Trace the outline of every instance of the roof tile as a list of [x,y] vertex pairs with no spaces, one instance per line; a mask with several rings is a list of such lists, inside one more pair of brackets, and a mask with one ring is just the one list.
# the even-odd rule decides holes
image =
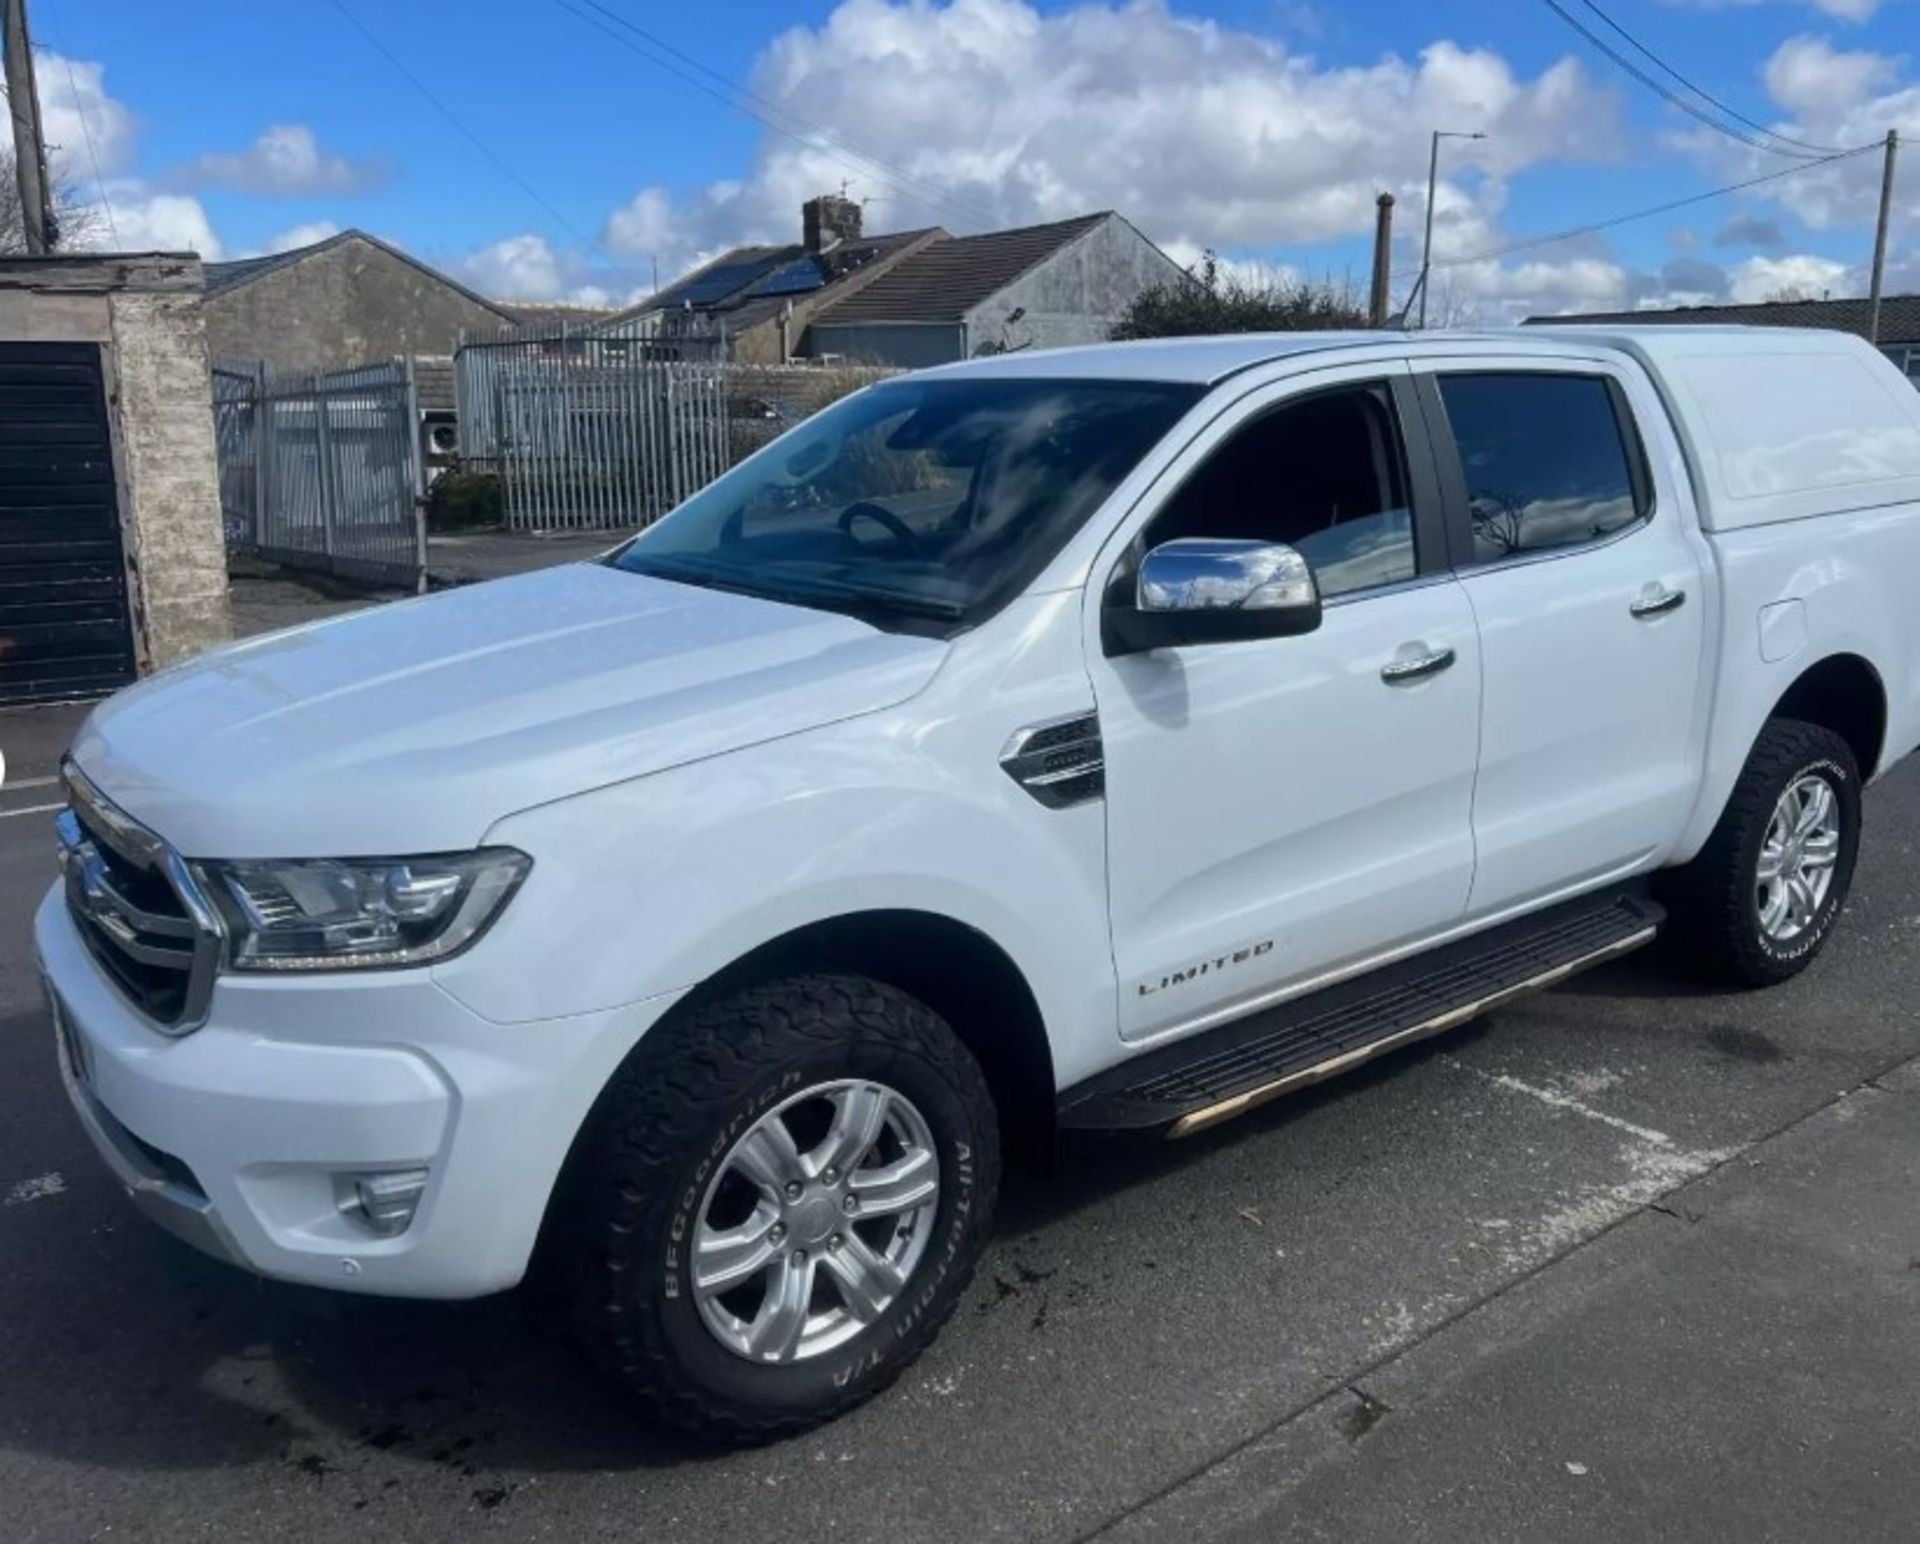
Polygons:
[[938,241],[851,296],[832,305],[814,319],[816,324],[873,321],[958,322],[976,305],[1110,217],[1107,211],[1059,222]]

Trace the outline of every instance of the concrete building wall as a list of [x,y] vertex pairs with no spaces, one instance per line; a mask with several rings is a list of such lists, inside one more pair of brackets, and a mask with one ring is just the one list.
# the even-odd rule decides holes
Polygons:
[[267,360],[277,374],[312,372],[410,354],[451,355],[462,330],[490,336],[509,323],[501,313],[466,295],[437,276],[357,236],[207,297],[206,334],[213,355]]
[[[1182,270],[1121,217],[1112,216],[969,311],[966,320],[968,356],[1014,349],[1059,347],[1107,341],[1112,328],[1142,290],[1177,279]],[[1012,321],[1015,311],[1025,313]]]
[[7,260],[0,263],[0,341],[89,343],[101,348],[137,656],[143,670],[160,668],[230,637],[230,618],[202,306],[200,261],[189,254]]
[[831,355],[849,363],[887,366],[903,369],[917,369],[961,359],[965,357],[965,327],[955,322],[920,323],[855,322],[838,324],[816,323],[808,333],[809,355],[816,359]]
[[198,289],[189,292],[123,293],[113,296],[111,362],[117,386],[120,454],[132,511],[129,555],[137,597],[136,622],[145,640],[147,668],[160,668],[226,640],[232,632],[207,353]]

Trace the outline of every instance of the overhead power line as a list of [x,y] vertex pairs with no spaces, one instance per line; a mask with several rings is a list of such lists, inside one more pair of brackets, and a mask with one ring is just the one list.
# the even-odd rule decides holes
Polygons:
[[558,7],[689,85],[782,136],[833,161],[861,177],[877,180],[905,199],[958,215],[965,224],[991,226],[999,219],[996,211],[925,179],[854,144],[841,135],[739,84],[597,0],[554,0]]
[[606,251],[600,240],[584,233],[529,182],[498,154],[466,123],[398,56],[347,7],[343,0],[330,0],[333,6],[399,74],[498,170],[580,243]]
[[1608,27],[1636,51],[1682,87],[1741,125],[1802,151],[1817,155],[1843,154],[1846,148],[1817,145],[1780,132],[1750,118],[1715,97],[1669,65],[1611,16],[1594,0],[1583,0],[1583,4]]
[[119,247],[120,241],[112,205],[106,190],[86,109],[81,99],[73,67],[72,58],[65,45],[64,29],[56,35],[62,62],[64,66],[93,176],[97,195],[108,226],[109,233],[115,247]]
[[1880,152],[1883,147],[1877,143],[1806,161],[1797,165],[1679,199],[1478,253],[1434,261],[1432,266],[1438,268],[1492,261],[1520,252],[1555,244],[1705,202],[1760,185],[1776,181],[1861,155]]
[[[1749,148],[1777,155],[1812,160],[1815,152],[1789,149],[1752,136],[1732,126],[1694,102],[1676,93],[1636,64],[1586,25],[1559,0],[1541,0],[1545,5],[1591,45],[1635,79],[1675,107],[1717,132]],[[1843,153],[1836,150],[1825,152],[1829,155]]]

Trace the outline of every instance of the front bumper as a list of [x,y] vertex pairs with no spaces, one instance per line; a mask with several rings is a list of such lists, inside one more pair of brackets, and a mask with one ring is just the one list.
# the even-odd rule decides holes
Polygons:
[[[594,1100],[639,1036],[673,1004],[673,995],[603,1012],[508,1025],[486,1021],[440,988],[427,971],[218,979],[203,1028],[175,1039],[160,1035],[138,1014],[88,953],[56,885],[35,915],[35,946],[62,1025],[61,1073],[76,1112],[103,1158],[143,1212],[193,1245],[265,1276],[379,1295],[468,1298],[511,1287],[524,1275],[560,1167]],[[357,1176],[425,1168],[428,1184],[409,1227],[385,1238],[341,1205],[342,1186]]]

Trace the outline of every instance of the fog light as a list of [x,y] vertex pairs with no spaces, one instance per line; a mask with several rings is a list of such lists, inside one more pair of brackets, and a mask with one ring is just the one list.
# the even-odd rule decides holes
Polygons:
[[392,1237],[401,1234],[409,1227],[428,1182],[429,1171],[423,1168],[387,1172],[336,1175],[336,1188],[341,1212],[363,1225],[379,1237]]

